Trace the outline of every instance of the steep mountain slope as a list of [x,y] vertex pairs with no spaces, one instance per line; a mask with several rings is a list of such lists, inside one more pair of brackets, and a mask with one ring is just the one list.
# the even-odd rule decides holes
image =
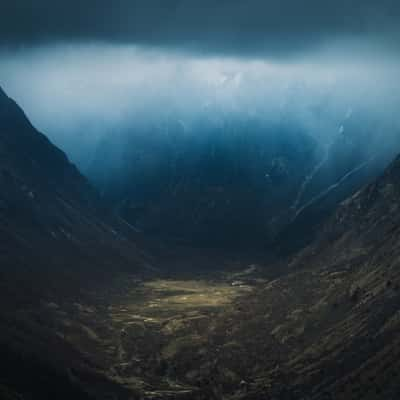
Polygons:
[[318,160],[318,151],[315,141],[303,130],[289,126],[283,120],[281,124],[268,123],[257,117],[242,118],[220,114],[214,118],[205,112],[189,125],[174,117],[164,124],[155,117],[156,122],[150,126],[145,126],[141,132],[127,131],[118,136],[104,139],[88,173],[109,201],[125,219],[146,233],[177,239],[197,245],[236,248],[263,247],[269,232],[268,225],[273,217],[284,210],[288,209],[304,177]]
[[333,212],[338,204],[361,187],[379,176],[396,153],[394,143],[400,143],[395,134],[386,134],[382,141],[382,121],[377,121],[365,111],[352,112],[343,119],[335,117],[331,128],[318,133],[291,120],[289,110],[282,110],[273,123],[258,114],[245,116],[225,114],[211,107],[193,119],[181,119],[173,113],[166,120],[155,114],[151,123],[126,126],[111,136],[105,136],[98,146],[95,156],[86,172],[112,206],[129,222],[145,233],[176,239],[197,245],[233,248],[261,248],[277,240],[281,251],[297,251],[312,239],[323,221]]
[[[316,399],[396,399],[400,396],[399,367],[400,342],[397,334],[400,328],[400,217],[400,158],[397,158],[379,179],[344,202],[320,233],[319,239],[296,256],[287,275],[272,282],[258,293],[257,300],[248,301],[252,311],[249,324],[257,322],[264,333],[263,344],[272,343],[274,348],[267,346],[266,353],[274,366],[257,374],[252,390],[242,397],[248,399],[261,399],[268,395],[283,399],[301,398]],[[261,343],[256,339],[252,345],[254,354],[260,349]],[[249,333],[249,329],[243,326],[243,332]]]
[[25,273],[32,272],[39,275],[45,269],[49,275],[52,269],[58,276],[69,271],[90,271],[89,265],[96,265],[96,272],[100,274],[112,265],[114,270],[129,263],[138,264],[139,260],[134,250],[134,244],[128,241],[123,229],[109,216],[102,212],[99,199],[95,191],[61,151],[51,144],[45,136],[36,131],[19,107],[1,91],[0,96],[0,215],[1,225],[0,230],[2,251],[1,256],[2,271],[20,274],[20,268],[25,268]]
[[[89,398],[86,390],[81,389],[78,376],[82,377],[84,357],[65,343],[47,323],[45,319],[36,319],[23,312],[28,308],[71,297],[78,296],[81,290],[95,283],[114,276],[123,270],[134,272],[142,271],[145,264],[144,258],[128,236],[132,233],[110,216],[104,215],[96,193],[86,180],[68,160],[66,156],[33,127],[18,105],[0,89],[0,323],[1,327],[0,340],[0,394],[4,398],[27,394],[28,398]],[[113,388],[107,380],[93,372],[87,372],[89,379]],[[77,376],[68,372],[74,366]]]

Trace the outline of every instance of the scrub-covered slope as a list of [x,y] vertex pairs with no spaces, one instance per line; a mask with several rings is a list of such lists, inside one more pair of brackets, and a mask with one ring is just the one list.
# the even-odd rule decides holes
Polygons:
[[[399,367],[400,342],[398,335],[400,324],[400,160],[398,157],[378,180],[343,203],[321,232],[319,239],[300,253],[292,263],[288,275],[272,282],[260,290],[251,307],[252,311],[248,326],[257,321],[257,332],[264,331],[265,359],[269,368],[262,367],[254,381],[253,388],[243,398],[262,399],[267,393],[278,398],[343,399],[398,399],[400,392],[398,371]],[[255,355],[260,349],[261,342],[255,339],[252,346]],[[249,329],[244,326],[242,330],[250,335]]]

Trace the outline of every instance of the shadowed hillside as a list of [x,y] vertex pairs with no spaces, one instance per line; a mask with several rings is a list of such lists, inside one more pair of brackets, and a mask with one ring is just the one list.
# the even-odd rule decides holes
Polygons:
[[[0,90],[0,226],[1,303],[0,312],[1,327],[0,342],[1,362],[0,397],[12,399],[14,391],[30,398],[90,398],[79,384],[79,378],[72,378],[69,370],[73,364],[78,372],[82,369],[83,355],[77,353],[55,334],[52,327],[47,325],[45,320],[21,314],[20,310],[45,304],[47,298],[58,299],[78,294],[84,288],[116,275],[124,270],[143,271],[145,264],[144,257],[129,238],[132,233],[130,228],[123,226],[113,217],[104,213],[97,194],[87,181],[68,160],[64,153],[51,144],[48,139],[33,127],[17,104]],[[91,372],[86,379],[102,382],[102,378]]]
[[133,242],[127,239],[133,234],[133,230],[105,211],[96,192],[87,181],[68,160],[64,153],[50,143],[48,139],[34,128],[19,107],[1,91],[0,96],[0,181],[1,257],[3,274],[14,273],[21,278],[32,272],[34,276],[46,272],[46,278],[55,273],[59,279],[60,275],[88,271],[87,265],[96,265],[96,273],[106,272],[112,264],[114,270],[125,267],[140,268],[140,258]]

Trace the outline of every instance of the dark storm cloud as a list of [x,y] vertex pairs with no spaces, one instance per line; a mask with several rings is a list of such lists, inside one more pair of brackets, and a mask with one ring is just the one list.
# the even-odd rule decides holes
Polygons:
[[300,52],[331,40],[338,40],[350,37],[356,40],[377,40],[388,45],[399,23],[400,5],[398,0],[340,0],[334,1],[324,0],[194,0],[7,0],[2,0],[0,6],[0,40],[3,45],[31,45],[39,42],[76,41],[102,41],[121,42],[188,49],[204,52],[223,52],[237,54],[274,54]]

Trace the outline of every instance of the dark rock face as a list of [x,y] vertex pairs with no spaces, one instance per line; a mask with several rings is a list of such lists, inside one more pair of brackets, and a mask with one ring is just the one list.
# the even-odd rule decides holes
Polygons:
[[[135,252],[127,240],[122,229],[111,216],[102,212],[102,205],[96,192],[61,150],[57,148],[42,134],[36,130],[16,103],[1,92],[0,97],[0,217],[1,223],[0,234],[6,251],[1,254],[4,273],[16,270],[18,264],[29,270],[36,269],[40,273],[39,265],[48,270],[54,269],[56,274],[74,269],[78,271],[83,264],[98,264],[98,271],[105,270],[107,262],[114,263],[117,268],[124,263],[122,255],[119,261],[115,262],[115,252],[119,249],[128,259],[135,260]],[[8,269],[7,265],[14,266]],[[87,270],[87,266],[81,270]],[[87,261],[92,258],[92,262]]]
[[[109,278],[123,269],[134,271],[140,270],[142,262],[133,243],[112,217],[103,214],[97,194],[87,181],[69,161],[63,152],[50,143],[48,139],[34,128],[18,105],[0,90],[0,314],[0,395],[10,398],[34,398],[87,399],[91,398],[78,382],[83,376],[82,355],[77,353],[64,341],[56,337],[56,332],[43,321],[38,323],[33,317],[21,316],[20,310],[29,310],[49,297],[61,299],[68,294],[75,295],[90,282]],[[106,379],[90,373],[90,380],[113,387]],[[70,369],[74,367],[75,373],[71,375]]]
[[[48,139],[33,127],[23,112],[14,101],[2,95],[0,102],[0,126],[1,178],[3,203],[11,203],[12,198],[7,202],[6,196],[16,195],[15,202],[23,201],[24,197],[31,199],[32,210],[44,200],[57,200],[61,209],[61,199],[70,202],[82,210],[90,210],[94,208],[97,200],[95,192],[90,186],[86,180],[68,160],[64,153],[50,143]],[[43,218],[43,223],[47,223],[49,219]],[[37,193],[38,198],[34,200]]]

